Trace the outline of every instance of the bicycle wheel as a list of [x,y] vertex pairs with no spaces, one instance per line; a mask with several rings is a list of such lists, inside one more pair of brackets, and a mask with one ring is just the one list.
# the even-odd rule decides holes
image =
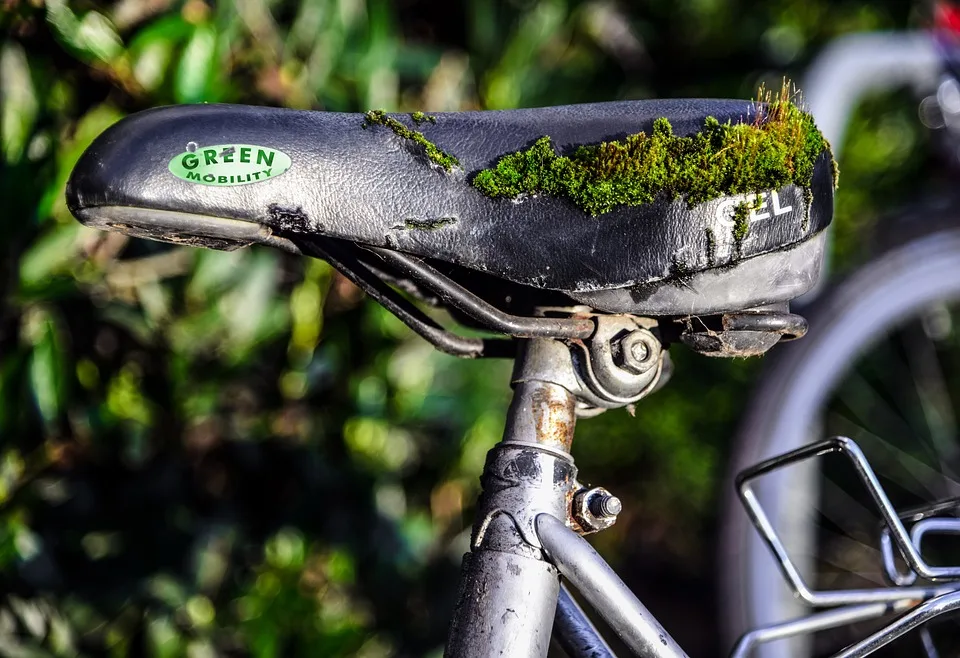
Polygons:
[[[805,339],[779,349],[760,383],[738,435],[731,466],[732,472],[828,435],[845,434],[860,442],[898,509],[956,494],[958,438],[953,406],[960,398],[960,328],[960,303],[960,227],[909,240],[865,266],[820,300],[808,314],[810,329]],[[878,547],[878,516],[870,516],[865,494],[839,469],[825,461],[767,475],[756,487],[760,500],[807,580],[824,589],[883,584]],[[774,560],[747,519],[731,486],[725,508],[721,585],[725,627],[732,643],[743,631],[809,613],[790,593]],[[831,654],[867,633],[869,627],[862,627],[773,643],[758,648],[754,655],[764,658],[803,658]],[[880,655],[920,655],[918,638],[906,638]]]

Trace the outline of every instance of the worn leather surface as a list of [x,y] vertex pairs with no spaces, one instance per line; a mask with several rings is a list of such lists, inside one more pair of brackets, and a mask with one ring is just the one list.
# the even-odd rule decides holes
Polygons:
[[[734,239],[730,199],[715,200],[691,209],[681,200],[620,209],[593,218],[566,200],[540,196],[517,201],[487,198],[469,184],[471,177],[506,154],[525,148],[545,134],[562,150],[650,130],[654,119],[665,115],[679,135],[697,132],[707,116],[735,122],[751,119],[752,104],[745,101],[703,100],[650,100],[518,110],[436,114],[436,124],[415,125],[408,115],[392,115],[459,159],[463,167],[448,173],[430,162],[420,146],[379,125],[362,128],[363,115],[226,105],[169,106],[132,115],[105,131],[82,156],[68,184],[68,204],[74,212],[99,206],[121,206],[178,211],[247,221],[269,226],[278,232],[318,233],[446,261],[535,287],[575,292],[634,286],[726,266],[799,243],[826,227],[832,218],[832,185],[828,154],[818,164],[810,208],[800,189],[791,186],[778,191],[778,215],[773,215],[770,195],[751,223],[749,235],[739,243]],[[280,176],[238,187],[211,187],[179,179],[168,170],[169,161],[192,143],[196,145],[253,144],[280,150],[292,159],[292,167]],[[450,220],[437,228],[416,228],[439,220]],[[726,202],[726,215],[717,208]]]

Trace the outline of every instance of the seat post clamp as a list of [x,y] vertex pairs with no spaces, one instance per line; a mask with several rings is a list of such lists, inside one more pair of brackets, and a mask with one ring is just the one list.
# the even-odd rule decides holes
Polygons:
[[532,339],[523,341],[516,362],[512,381],[514,385],[528,381],[546,381],[562,386],[572,393],[577,400],[578,416],[591,416],[605,409],[625,407],[643,398],[653,390],[670,369],[668,356],[656,334],[656,325],[654,321],[625,316],[594,316],[593,320],[597,329],[587,339]]

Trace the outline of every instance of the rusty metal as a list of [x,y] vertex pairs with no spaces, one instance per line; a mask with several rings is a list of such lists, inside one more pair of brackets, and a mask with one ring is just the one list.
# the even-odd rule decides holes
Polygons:
[[[655,390],[662,374],[670,370],[666,352],[652,330],[657,325],[653,321],[623,316],[599,316],[593,319],[598,327],[595,335],[586,340],[574,339],[564,341],[539,339],[522,341],[519,348],[513,379],[515,385],[532,381],[548,382],[563,387],[573,396],[577,415],[582,417],[595,415],[604,409],[619,408],[632,404]],[[632,361],[628,367],[625,362],[622,341],[632,335],[627,343]],[[640,348],[634,356],[632,348],[642,343],[647,356],[642,356]]]
[[441,273],[423,260],[397,251],[366,245],[366,249],[376,254],[393,267],[419,284],[435,292],[445,304],[460,311],[490,330],[516,337],[535,338],[588,338],[594,331],[594,324],[589,318],[575,317],[523,317],[509,314],[495,307]]
[[576,399],[570,391],[559,385],[543,381],[530,381],[517,383],[509,412],[505,434],[505,441],[531,443],[551,448],[568,453],[572,444],[576,422]]
[[607,490],[601,487],[594,487],[576,492],[573,497],[571,512],[580,529],[574,528],[581,534],[588,534],[608,528],[615,523],[622,506],[621,501]]
[[544,382],[530,382],[518,387],[503,441],[489,452],[481,481],[483,491],[478,504],[469,553],[465,556],[461,576],[461,586],[445,654],[446,658],[491,658],[495,656],[514,656],[525,658],[545,658],[559,590],[559,573],[545,558],[535,527],[536,515],[545,514],[562,520],[570,516],[569,504],[574,491],[580,489],[573,460],[562,446],[569,446],[575,421],[573,397],[561,387]]
[[[559,592],[559,573],[545,551],[538,529],[546,517],[576,533],[594,532],[615,522],[620,502],[603,488],[586,489],[576,480],[577,471],[570,453],[577,416],[587,404],[590,408],[624,406],[624,400],[599,396],[585,384],[574,364],[575,354],[589,363],[596,336],[584,341],[563,342],[551,339],[522,340],[513,378],[514,395],[507,417],[503,440],[489,452],[481,479],[482,491],[472,534],[470,551],[464,558],[458,599],[445,653],[445,658],[488,658],[507,656],[519,658],[545,658]],[[655,385],[663,364],[661,345],[650,331],[628,318],[597,319],[604,329],[600,354],[605,366],[619,370],[613,379],[624,378],[630,396],[642,395]],[[657,648],[650,656],[678,658],[684,655],[635,599],[618,590],[612,594],[613,609],[626,605],[626,615],[613,615],[622,636],[644,644],[653,630]],[[653,362],[642,375],[619,367],[614,361],[618,342],[633,332],[642,332],[643,349],[631,355],[638,365],[650,358]],[[586,579],[587,593],[597,589]],[[597,572],[593,559],[587,571]],[[611,582],[604,571],[600,582]]]
[[571,393],[575,399],[577,416],[596,415],[598,409],[610,408],[617,405],[608,404],[584,385],[574,365],[573,352],[584,353],[587,349],[584,342],[576,339],[571,341],[545,340],[528,340],[520,341],[512,381],[515,388],[526,382],[547,382],[562,387]]
[[788,312],[788,305],[784,303],[761,308],[710,316],[694,316],[684,319],[685,328],[680,336],[681,342],[701,354],[722,357],[742,357],[762,354],[778,342],[793,340],[805,336],[808,326],[804,317]]

